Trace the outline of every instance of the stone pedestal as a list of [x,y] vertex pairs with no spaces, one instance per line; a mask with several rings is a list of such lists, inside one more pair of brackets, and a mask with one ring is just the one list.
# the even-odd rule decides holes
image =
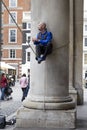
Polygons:
[[[37,31],[37,24],[42,21],[46,22],[48,30],[52,32],[53,34],[53,53],[47,57],[46,61],[45,61],[40,64],[39,65],[35,59],[35,56],[32,51],[31,56],[30,85],[30,91],[26,99],[23,103],[24,108],[22,108],[18,111],[17,116],[17,120],[16,127],[41,127],[62,128],[75,128],[76,111],[75,106],[76,105],[74,100],[69,95],[69,44],[69,0],[43,0],[45,1],[39,0],[31,0],[32,21],[32,37],[36,35]],[[32,42],[32,47],[34,47],[33,43]]]
[[75,128],[75,122],[76,120],[75,115],[76,111],[75,109],[73,110],[45,110],[47,111],[42,110],[38,110],[25,108],[21,108],[18,112],[16,127],[18,128],[22,127],[20,128],[39,128],[37,127],[42,128]]

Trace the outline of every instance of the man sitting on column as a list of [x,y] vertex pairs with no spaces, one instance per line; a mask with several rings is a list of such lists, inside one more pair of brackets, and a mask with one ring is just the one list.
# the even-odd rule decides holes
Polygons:
[[51,43],[52,39],[52,33],[47,31],[46,24],[47,23],[42,22],[40,23],[39,23],[38,27],[39,33],[37,34],[37,38],[32,38],[32,40],[34,44],[35,46],[36,44],[36,61],[37,59],[38,63],[42,63],[40,62],[43,61],[46,59],[47,55],[51,53],[52,51],[52,41]]

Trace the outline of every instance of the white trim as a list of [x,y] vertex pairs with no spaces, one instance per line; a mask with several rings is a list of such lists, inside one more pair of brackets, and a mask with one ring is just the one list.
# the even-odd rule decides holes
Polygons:
[[31,12],[29,11],[24,11],[23,14],[23,20],[30,21],[31,21]]
[[13,60],[17,60],[21,61],[23,59],[19,58],[2,58],[2,60],[6,61]]
[[[9,25],[11,24],[4,24],[3,27],[12,27],[10,26],[14,27],[12,26],[16,27],[18,27],[14,24]],[[19,27],[22,27],[22,24],[18,24]]]
[[5,49],[10,49],[15,48],[17,51],[17,49],[20,50],[22,49],[22,45],[2,45],[2,48]]

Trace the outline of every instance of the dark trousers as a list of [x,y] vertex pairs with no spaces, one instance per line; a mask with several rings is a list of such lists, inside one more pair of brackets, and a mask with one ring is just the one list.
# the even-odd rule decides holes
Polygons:
[[1,100],[4,100],[5,94],[5,87],[2,87],[1,90]]
[[25,99],[26,95],[26,88],[22,88],[23,96],[22,97],[22,101]]
[[44,45],[39,44],[37,45],[36,46],[36,57],[40,57],[41,55],[42,54],[43,54],[43,58],[46,58],[47,55],[51,53],[52,53],[52,44]]

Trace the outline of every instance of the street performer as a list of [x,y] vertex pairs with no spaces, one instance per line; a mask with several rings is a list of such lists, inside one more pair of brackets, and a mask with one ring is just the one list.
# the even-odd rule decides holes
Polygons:
[[51,53],[52,51],[52,37],[53,37],[51,32],[48,32],[46,27],[46,23],[42,22],[40,22],[38,26],[39,33],[38,33],[36,38],[32,38],[32,40],[34,44],[35,46],[36,44],[36,60],[37,60],[39,64],[43,61],[46,60],[47,55]]

